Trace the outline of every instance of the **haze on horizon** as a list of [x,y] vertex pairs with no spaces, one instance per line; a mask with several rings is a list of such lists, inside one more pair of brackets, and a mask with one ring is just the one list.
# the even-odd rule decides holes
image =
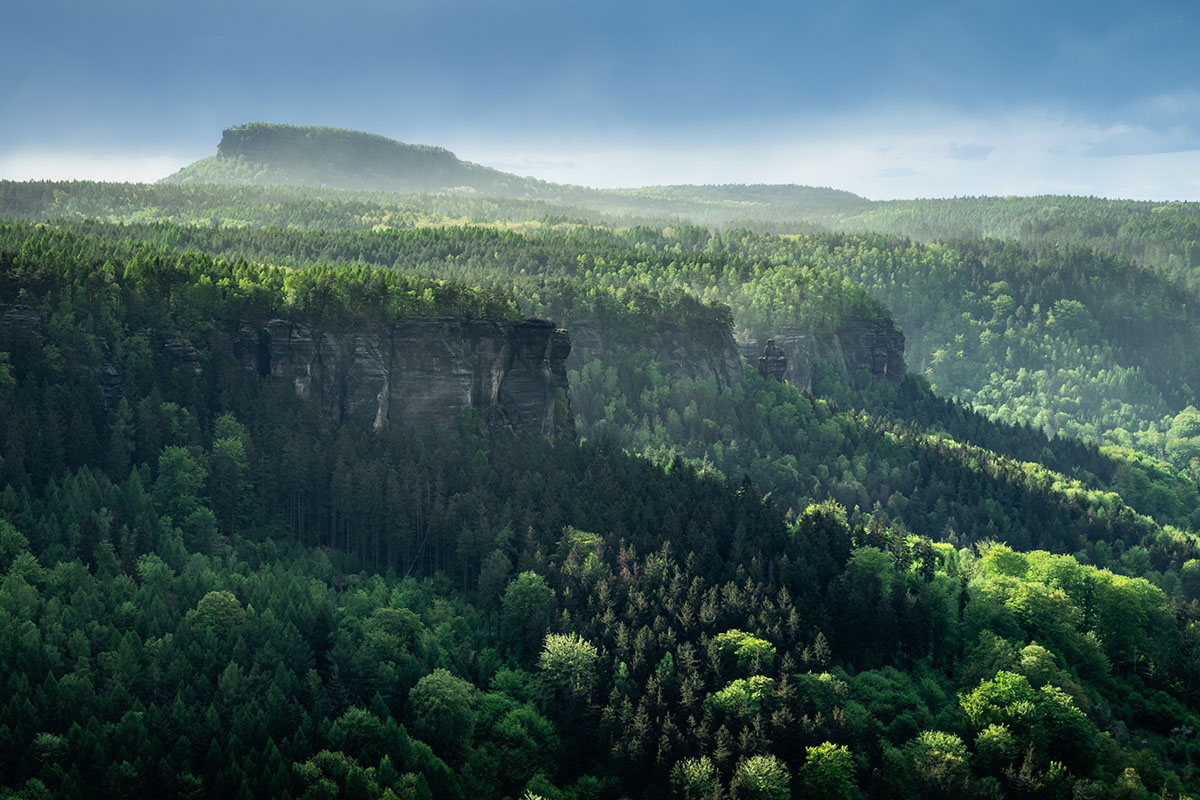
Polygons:
[[874,198],[1062,193],[1164,200],[1200,200],[1200,68],[1189,55],[1200,8],[1188,2],[982,3],[751,3],[734,10],[726,4],[669,2],[589,4],[518,0],[511,3],[356,0],[333,7],[313,0],[218,0],[200,7],[124,0],[101,7],[68,0],[18,0],[9,20],[20,34],[0,55],[5,84],[0,90],[0,177],[152,181],[215,151],[223,127],[251,121],[333,125],[452,149],[460,158],[551,181],[606,187],[677,183],[791,183],[831,186]]

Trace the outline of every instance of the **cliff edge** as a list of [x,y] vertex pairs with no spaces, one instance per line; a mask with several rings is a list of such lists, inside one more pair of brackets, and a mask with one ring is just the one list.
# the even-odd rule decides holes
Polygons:
[[812,393],[814,364],[832,364],[853,386],[861,388],[861,376],[865,374],[896,381],[904,374],[904,335],[889,317],[847,319],[835,333],[826,337],[817,337],[801,328],[783,327],[767,336],[741,338],[738,342],[741,353],[751,367],[807,392]]
[[491,428],[540,433],[551,438],[575,438],[565,363],[571,348],[568,332],[543,319],[511,323],[481,319],[413,317],[388,326],[377,325],[350,332],[329,332],[301,322],[276,319],[260,324],[242,323],[237,332],[233,351],[247,369],[272,382],[291,387],[298,397],[317,401],[330,421],[358,420],[378,431],[388,425],[449,427],[469,408],[475,409]]

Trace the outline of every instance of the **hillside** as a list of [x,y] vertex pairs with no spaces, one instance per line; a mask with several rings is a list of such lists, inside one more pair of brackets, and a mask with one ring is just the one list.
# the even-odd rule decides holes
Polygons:
[[872,201],[847,191],[796,185],[681,185],[602,190],[557,184],[514,175],[464,161],[443,148],[406,144],[373,134],[330,128],[251,123],[225,130],[216,155],[197,162],[164,179],[164,183],[309,186],[350,190],[411,193],[456,191],[497,198],[518,198],[576,209],[574,216],[614,215],[666,224],[674,220],[721,226],[742,225],[764,232],[791,233],[827,229],[899,234],[925,241],[988,238],[1013,239],[1027,244],[1072,242],[1119,254],[1144,264],[1190,275],[1200,262],[1200,203],[1152,202],[1064,196],[998,197]]
[[839,229],[895,233],[926,241],[989,238],[1013,240],[1029,245],[1074,243],[1121,255],[1149,267],[1163,270],[1194,285],[1199,279],[1195,270],[1200,264],[1200,203],[1139,201],[1073,196],[1039,196],[1035,197],[970,197],[945,199],[895,200],[839,209],[830,206],[809,216],[810,221]]
[[[752,368],[725,384],[685,355],[705,330],[730,330],[730,310],[669,293],[629,292],[632,277],[651,287],[666,274],[744,275],[747,310],[786,286],[827,314],[813,332],[844,330],[840,309],[872,310],[861,291],[816,268],[772,284],[769,267],[711,255],[690,261],[619,238],[541,239],[472,228],[388,233],[397,261],[448,276],[578,266],[545,282],[514,280],[512,292],[358,264],[277,267],[198,253],[196,243],[309,254],[337,244],[313,234],[90,224],[0,226],[0,441],[4,442],[0,499],[0,641],[5,646],[3,757],[10,786],[117,797],[149,784],[191,794],[518,797],[692,796],[760,780],[816,795],[832,774],[848,796],[926,797],[950,787],[1003,797],[1031,785],[1087,793],[1141,776],[1175,796],[1184,790],[1195,745],[1176,731],[1200,723],[1193,706],[1197,539],[1143,515],[1105,484],[1121,466],[1078,444],[991,423],[934,397],[910,376],[861,376],[856,390],[832,364],[816,372],[813,397]],[[569,376],[583,445],[489,428],[470,412],[437,432],[339,417],[242,350],[249,320],[289,319],[362,340],[421,316],[506,318],[547,306],[613,340]],[[1141,475],[1159,493],[1177,490],[1163,474]],[[145,234],[192,241],[174,250],[146,241]]]
[[[893,316],[906,335],[909,366],[932,383],[939,395],[963,399],[998,419],[1132,450],[1188,469],[1192,455],[1176,446],[1200,379],[1193,311],[1200,297],[1188,270],[1158,268],[1095,248],[1065,244],[1025,244],[962,240],[918,244],[897,235],[822,233],[783,236],[687,225],[661,218],[626,217],[543,201],[451,195],[400,195],[302,187],[0,182],[0,214],[38,220],[98,218],[126,225],[161,219],[175,225],[138,234],[233,257],[243,254],[301,264],[321,260],[359,260],[387,266],[408,263],[395,231],[472,225],[591,246],[606,239],[664,260],[719,261],[728,274],[715,285],[704,268],[664,273],[645,288],[654,293],[675,282],[706,299],[729,304],[735,310],[735,327],[744,340],[782,332],[803,308],[802,331],[822,315],[820,304],[788,292],[784,275],[817,268],[838,273],[864,289]],[[743,270],[723,266],[739,258],[770,277],[770,292],[757,301],[743,297]],[[508,260],[453,264],[451,275],[486,281],[510,274]],[[562,253],[526,274],[572,274],[580,270],[575,254]],[[307,230],[307,238],[291,233],[235,234],[233,228]],[[725,187],[720,194],[763,191],[774,195],[775,187]],[[605,279],[616,285],[628,278],[617,265]],[[1158,356],[1164,345],[1178,357],[1166,361]],[[787,196],[799,200],[806,193],[798,188]]]

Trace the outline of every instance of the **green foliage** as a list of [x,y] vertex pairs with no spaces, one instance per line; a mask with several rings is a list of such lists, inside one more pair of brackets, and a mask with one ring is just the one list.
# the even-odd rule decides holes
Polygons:
[[730,785],[730,796],[736,800],[788,800],[791,796],[789,785],[790,777],[785,766],[775,757],[770,755],[756,755],[741,761],[734,772]]
[[29,540],[16,529],[9,521],[0,517],[0,573],[6,573],[20,554],[28,552]]
[[206,470],[186,448],[169,445],[160,454],[158,462],[158,477],[154,485],[153,496],[157,506],[174,519],[182,522],[200,506],[207,475]]
[[1173,462],[1190,469],[1194,475],[1200,472],[1200,411],[1190,404],[1173,418],[1166,433],[1166,452]]
[[769,711],[769,704],[775,695],[776,685],[773,679],[760,675],[754,675],[747,679],[735,679],[724,688],[712,695],[711,700],[713,706],[727,714],[761,714],[765,711]]
[[962,739],[954,734],[941,731],[923,731],[907,747],[912,759],[912,767],[916,784],[924,798],[959,798],[967,791],[970,774],[967,761],[968,751]]
[[221,590],[208,592],[201,598],[196,607],[197,620],[203,625],[207,626],[218,632],[224,632],[241,623],[245,617],[245,610],[232,592]]
[[722,794],[718,773],[715,765],[706,755],[695,758],[683,759],[675,764],[671,771],[671,783],[674,796],[682,800],[719,800]]
[[[604,228],[519,217],[544,200],[504,204],[519,226],[451,219],[450,212],[496,213],[497,201],[449,195],[419,199],[267,187],[0,185],[0,205],[80,219],[99,207],[129,223],[0,224],[0,696],[0,756],[6,789],[52,796],[167,794],[186,796],[521,797],[720,796],[722,779],[736,796],[787,797],[791,774],[804,796],[1053,796],[1195,792],[1196,677],[1200,674],[1200,551],[1193,535],[1197,487],[1162,458],[1182,459],[1193,431],[1180,399],[1190,361],[1147,367],[1147,352],[1190,345],[1190,327],[1150,336],[1156,303],[1173,319],[1192,289],[1086,250],[981,244],[919,245],[889,237],[825,234],[783,238],[683,225]],[[241,323],[284,317],[348,332],[418,314],[512,318],[545,313],[578,330],[569,398],[584,443],[548,442],[469,424],[442,433],[336,424],[230,356]],[[863,323],[890,325],[880,306],[848,274],[929,323],[906,328],[914,364],[943,390],[1002,365],[1051,364],[1012,395],[1012,420],[1038,416],[1030,398],[1075,395],[1033,427],[994,423],[909,374],[878,381],[822,363],[836,342],[845,357]],[[731,364],[730,329],[757,336],[800,325],[814,343],[812,395]],[[763,187],[625,193],[605,200],[644,210],[703,196],[718,216],[780,202],[863,206],[861,199]],[[1109,430],[1110,450],[1042,433],[1131,419],[1154,424]],[[146,220],[164,216],[203,221],[198,227]],[[1113,324],[1125,303],[1129,331]],[[1097,386],[1114,400],[1093,406]]]
[[561,696],[578,702],[586,701],[593,690],[597,677],[596,672],[598,653],[596,647],[578,635],[562,634],[547,634],[539,659],[539,665],[548,684]]
[[1070,697],[1055,687],[1045,685],[1039,690],[1034,690],[1024,676],[1001,670],[993,679],[981,683],[979,687],[961,698],[961,704],[971,724],[977,729],[1000,725],[1010,730],[1018,742],[1031,748],[1034,755],[1043,763],[1058,760],[1086,774],[1093,766],[1097,756],[1094,727],[1076,707]]
[[743,673],[760,673],[768,671],[772,668],[776,651],[775,647],[770,643],[740,630],[734,629],[718,634],[713,640],[713,645],[722,656],[731,658],[737,669]]
[[531,655],[537,651],[538,644],[542,642],[554,613],[555,593],[542,576],[530,570],[521,573],[509,583],[501,601],[501,637],[517,653]]
[[406,718],[416,736],[434,746],[435,750],[448,757],[458,757],[471,741],[476,723],[476,689],[471,683],[453,675],[445,669],[437,669],[418,680],[409,695],[406,710]]
[[827,742],[807,748],[804,764],[800,772],[800,779],[806,797],[822,800],[853,800],[860,796],[855,777],[854,763],[849,748]]

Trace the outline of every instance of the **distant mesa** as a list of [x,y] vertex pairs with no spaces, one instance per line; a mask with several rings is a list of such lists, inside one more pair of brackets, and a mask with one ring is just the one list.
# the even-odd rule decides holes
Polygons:
[[380,135],[338,128],[254,122],[225,129],[216,154],[191,164],[161,181],[165,183],[203,183],[245,185],[285,185],[392,193],[467,193],[502,198],[538,199],[600,209],[618,205],[624,212],[631,205],[678,213],[681,203],[709,210],[716,205],[735,215],[752,206],[816,207],[846,209],[869,205],[868,200],[846,191],[788,184],[762,185],[651,186],[629,189],[599,190],[524,177],[463,160],[443,147],[403,143]]
[[297,126],[256,122],[225,129],[215,156],[199,160],[163,180],[169,183],[211,183],[249,185],[278,184],[356,190],[413,193],[444,191],[461,188],[505,196],[526,194],[536,190],[538,182],[461,160],[445,148],[404,143],[378,135],[331,127]]

